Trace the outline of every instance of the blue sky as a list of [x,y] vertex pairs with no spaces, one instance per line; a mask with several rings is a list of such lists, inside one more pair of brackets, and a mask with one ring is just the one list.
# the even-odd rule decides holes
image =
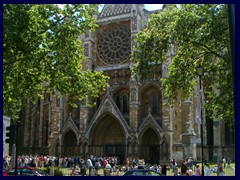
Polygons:
[[145,9],[150,10],[152,10],[161,9],[163,4],[143,4],[145,5]]

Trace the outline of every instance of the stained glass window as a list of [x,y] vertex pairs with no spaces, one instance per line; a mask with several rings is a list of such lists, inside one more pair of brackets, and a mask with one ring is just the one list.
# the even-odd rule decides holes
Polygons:
[[129,24],[115,24],[117,25],[112,25],[112,26],[101,33],[98,38],[98,44],[97,46],[98,56],[101,61],[106,64],[119,64],[123,63],[128,60],[129,60],[130,56],[131,46],[131,37],[130,28]]
[[152,96],[152,113],[153,115],[157,115],[158,109],[158,103],[157,96]]

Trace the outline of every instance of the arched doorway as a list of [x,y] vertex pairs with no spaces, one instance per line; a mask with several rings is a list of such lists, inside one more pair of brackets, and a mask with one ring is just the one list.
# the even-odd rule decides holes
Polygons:
[[89,153],[93,155],[100,156],[114,156],[119,158],[120,163],[122,163],[124,158],[125,152],[125,135],[124,130],[122,126],[118,120],[110,114],[108,114],[104,116],[98,121],[99,123],[92,129],[90,139],[91,139],[91,143],[89,149]]
[[69,131],[65,134],[64,139],[64,153],[63,151],[64,156],[73,156],[77,154],[78,153],[77,148],[77,139],[75,135],[72,131]]
[[157,134],[152,128],[148,128],[144,133],[142,137],[142,141],[140,151],[141,149],[140,155],[141,153],[141,158],[144,158],[146,162],[151,164],[158,163],[160,159],[160,150],[159,139]]

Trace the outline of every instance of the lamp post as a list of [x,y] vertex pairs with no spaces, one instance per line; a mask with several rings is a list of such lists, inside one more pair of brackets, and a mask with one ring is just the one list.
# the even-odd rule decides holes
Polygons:
[[[203,146],[203,127],[202,112],[202,106],[201,104],[201,111],[200,109],[201,115],[201,128],[200,126],[201,130],[201,145],[202,161],[202,169],[201,167],[202,172],[201,175],[204,176],[204,161]],[[201,93],[202,89],[201,82],[201,77],[204,73],[204,71],[203,67],[199,64],[196,69],[198,77],[199,77],[199,83],[200,97],[199,96],[201,103],[202,104],[202,92]]]

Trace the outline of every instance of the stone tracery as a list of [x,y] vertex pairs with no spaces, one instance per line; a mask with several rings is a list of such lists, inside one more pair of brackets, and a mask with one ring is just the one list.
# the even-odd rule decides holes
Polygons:
[[109,65],[125,63],[128,59],[129,61],[131,46],[131,40],[130,29],[128,24],[115,24],[101,33],[99,35],[97,47],[98,55],[99,59],[104,63]]

